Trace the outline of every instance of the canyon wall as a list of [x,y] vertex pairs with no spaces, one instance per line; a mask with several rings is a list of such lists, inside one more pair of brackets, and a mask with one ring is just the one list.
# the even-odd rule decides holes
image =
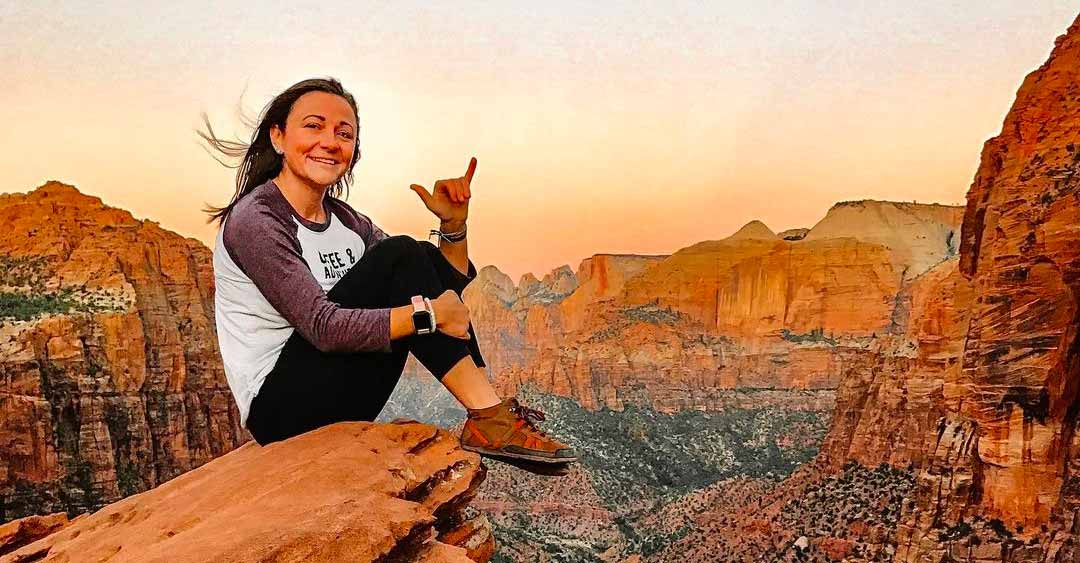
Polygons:
[[1080,18],[1057,41],[1048,62],[1025,78],[999,135],[985,143],[979,168],[968,194],[957,259],[947,261],[918,276],[899,294],[896,321],[905,329],[872,349],[873,361],[844,368],[833,422],[821,458],[834,471],[852,460],[868,466],[885,463],[914,469],[917,483],[898,523],[896,561],[1076,561],[1080,553],[1075,547],[1080,503],[1080,439],[1076,434],[1080,367],[1080,134]]
[[0,323],[0,502],[0,520],[46,511],[93,509],[133,493],[146,490],[224,454],[246,441],[220,362],[213,318],[213,280],[211,252],[199,242],[165,230],[152,221],[141,221],[63,183],[49,182],[27,194],[0,194],[0,261],[0,292],[9,316]]
[[954,258],[941,263],[914,280],[899,296],[900,310],[907,313],[894,319],[905,329],[876,342],[862,362],[851,362],[843,368],[832,425],[823,447],[823,456],[833,471],[853,460],[871,468],[881,463],[901,466],[920,465],[925,459],[925,438],[945,413],[947,388],[952,389],[958,379],[973,292],[970,283],[958,270],[958,259]]
[[666,413],[684,409],[717,410],[733,405],[740,389],[791,389],[821,391],[807,408],[831,407],[832,395],[846,372],[878,361],[874,351],[892,343],[891,336],[905,334],[911,284],[927,270],[955,256],[963,209],[951,206],[871,201],[837,203],[816,226],[779,237],[760,221],[752,221],[725,239],[701,242],[666,256],[596,255],[582,262],[575,275],[566,265],[540,280],[528,274],[516,285],[494,267],[483,268],[465,294],[491,374],[503,393],[514,393],[524,385],[574,399],[586,407],[621,409],[629,402],[649,405]]
[[[1080,350],[1078,344],[1080,281],[1080,88],[1080,30],[1075,24],[1067,36],[1062,37],[1046,65],[1027,77],[1004,124],[1002,134],[987,143],[968,200],[962,236],[961,271],[971,280],[976,293],[960,376],[951,411],[979,424],[978,453],[985,465],[983,507],[989,512],[1027,523],[1044,521],[1058,500],[1075,418],[1077,389],[1080,384]],[[1027,480],[1048,483],[1044,490],[1030,490],[1020,486]]]
[[[1025,78],[999,135],[985,144],[980,165],[968,195],[960,246],[960,271],[971,284],[973,295],[960,365],[944,386],[945,415],[937,432],[926,439],[929,462],[921,475],[917,496],[908,513],[903,560],[919,561],[975,545],[968,537],[942,539],[937,530],[972,522],[981,547],[989,536],[1015,561],[1072,561],[1080,555],[1074,546],[1080,497],[1080,445],[1077,433],[1077,390],[1080,383],[1080,207],[1080,17],[1057,42],[1047,62]],[[994,524],[987,531],[980,523],[985,520]]]

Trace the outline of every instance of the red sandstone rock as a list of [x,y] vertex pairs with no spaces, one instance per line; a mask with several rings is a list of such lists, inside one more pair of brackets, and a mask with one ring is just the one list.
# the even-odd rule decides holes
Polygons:
[[961,269],[971,280],[978,297],[973,310],[959,386],[964,398],[956,414],[978,422],[978,451],[985,479],[981,504],[985,512],[1019,524],[1036,525],[1046,522],[1059,499],[1065,476],[1063,469],[1074,422],[1080,366],[1077,332],[1080,325],[1080,105],[1080,19],[1058,41],[1048,61],[1024,80],[999,136],[985,143],[980,167],[969,193],[963,229]]
[[902,467],[910,464],[921,465],[930,452],[926,451],[926,437],[937,428],[939,418],[945,414],[947,389],[951,390],[959,371],[968,316],[973,297],[970,285],[957,269],[958,261],[954,259],[942,263],[913,281],[899,296],[899,310],[908,312],[907,316],[899,316],[894,319],[905,328],[904,332],[881,340],[872,349],[870,354],[845,363],[832,424],[821,453],[834,471],[852,459],[870,467],[886,462]]
[[[242,428],[220,364],[213,320],[213,280],[210,250],[197,241],[161,229],[155,222],[135,220],[127,211],[112,208],[64,183],[50,182],[27,194],[0,194],[0,256],[7,264],[0,280],[6,291],[40,292],[65,289],[84,303],[98,303],[94,310],[0,323],[0,495],[6,510],[0,520],[32,511],[91,509],[156,485],[233,449],[249,438]],[[24,497],[14,496],[15,484],[22,483]],[[24,496],[28,487],[41,499]]]
[[473,561],[481,562],[490,560],[494,555],[496,545],[491,526],[486,516],[482,515],[463,520],[457,525],[440,532],[437,537],[438,541],[445,544],[459,547],[466,550],[466,556]]
[[56,513],[44,516],[31,516],[12,521],[0,526],[0,555],[4,555],[50,534],[67,525],[69,521],[66,513]]
[[199,562],[286,561],[325,562],[351,561],[484,562],[490,558],[494,545],[487,520],[464,518],[463,511],[486,474],[478,456],[460,449],[458,440],[445,431],[420,423],[337,423],[264,448],[250,442],[232,452],[148,491],[125,499],[75,521],[63,529],[0,558],[0,563],[32,561]]
[[987,142],[968,199],[962,230],[959,275],[950,265],[938,267],[916,280],[898,302],[911,304],[904,340],[879,349],[875,363],[846,372],[838,397],[837,413],[823,454],[835,467],[849,460],[913,465],[918,469],[917,492],[905,506],[898,529],[896,561],[914,562],[950,560],[1033,562],[1078,560],[1075,533],[1080,502],[1080,438],[1077,413],[1080,400],[1080,143],[1080,17],[1058,41],[1048,61],[1024,80],[999,136]]
[[[573,398],[588,408],[622,408],[626,402],[644,403],[667,412],[683,409],[714,410],[732,404],[729,391],[743,387],[830,390],[837,387],[845,369],[874,362],[871,346],[886,334],[901,331],[897,318],[898,295],[917,271],[953,253],[960,220],[960,208],[883,202],[854,202],[836,206],[815,228],[818,234],[805,240],[783,240],[758,221],[752,221],[727,239],[698,243],[668,256],[597,255],[581,263],[576,285],[569,294],[565,267],[539,281],[527,275],[518,289],[492,266],[484,269],[465,293],[488,365],[503,393],[512,394],[522,385]],[[831,409],[831,398],[806,408]]]

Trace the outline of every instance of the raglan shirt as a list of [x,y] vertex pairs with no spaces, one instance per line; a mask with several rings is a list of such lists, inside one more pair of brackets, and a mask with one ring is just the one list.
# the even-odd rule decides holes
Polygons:
[[226,377],[239,409],[242,426],[246,427],[250,406],[267,374],[272,370],[286,342],[295,330],[322,352],[390,351],[390,308],[357,309],[343,308],[328,299],[326,293],[368,250],[388,235],[342,200],[325,196],[326,224],[313,223],[299,215],[271,179],[253,189],[236,203],[218,230],[213,257],[215,280],[215,320]]

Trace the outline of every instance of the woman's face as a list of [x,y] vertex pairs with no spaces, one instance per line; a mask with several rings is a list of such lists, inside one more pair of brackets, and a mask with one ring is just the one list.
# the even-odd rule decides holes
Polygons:
[[285,132],[280,131],[276,126],[271,128],[271,138],[275,147],[282,150],[285,161],[283,171],[291,174],[301,181],[313,186],[324,187],[334,184],[343,176],[352,160],[356,144],[357,129],[356,118],[350,105],[344,98],[330,93],[316,91],[304,94],[295,101],[286,120]]

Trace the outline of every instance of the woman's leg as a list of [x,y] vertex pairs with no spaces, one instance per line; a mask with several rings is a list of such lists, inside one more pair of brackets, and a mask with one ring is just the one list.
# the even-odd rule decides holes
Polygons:
[[442,383],[466,409],[477,409],[489,407],[500,402],[500,398],[493,388],[487,375],[484,371],[475,365],[470,357],[464,358],[441,379]]
[[[248,426],[256,440],[261,444],[287,438],[327,424],[344,420],[373,420],[381,410],[395,387],[410,350],[436,378],[441,379],[456,367],[460,371],[462,366],[485,366],[471,326],[470,339],[466,341],[438,332],[426,335],[414,335],[391,342],[391,352],[366,352],[335,354],[320,352],[296,332],[290,337],[253,403]],[[405,236],[395,236],[381,242],[370,249],[327,294],[332,301],[349,308],[395,307],[409,304],[411,296],[420,294],[433,299],[449,288],[460,293],[471,279],[449,264],[434,245]]]
[[[494,405],[501,400],[493,388],[487,375],[481,368],[485,366],[478,348],[473,326],[470,323],[469,332],[471,338],[467,342],[472,353],[470,358],[464,358],[452,367],[440,380],[463,406],[470,409],[484,408]],[[460,297],[468,283],[477,274],[471,263],[468,277],[464,275],[445,259],[441,251],[433,244],[423,240],[421,245],[429,255],[440,279],[448,289],[453,289]]]

